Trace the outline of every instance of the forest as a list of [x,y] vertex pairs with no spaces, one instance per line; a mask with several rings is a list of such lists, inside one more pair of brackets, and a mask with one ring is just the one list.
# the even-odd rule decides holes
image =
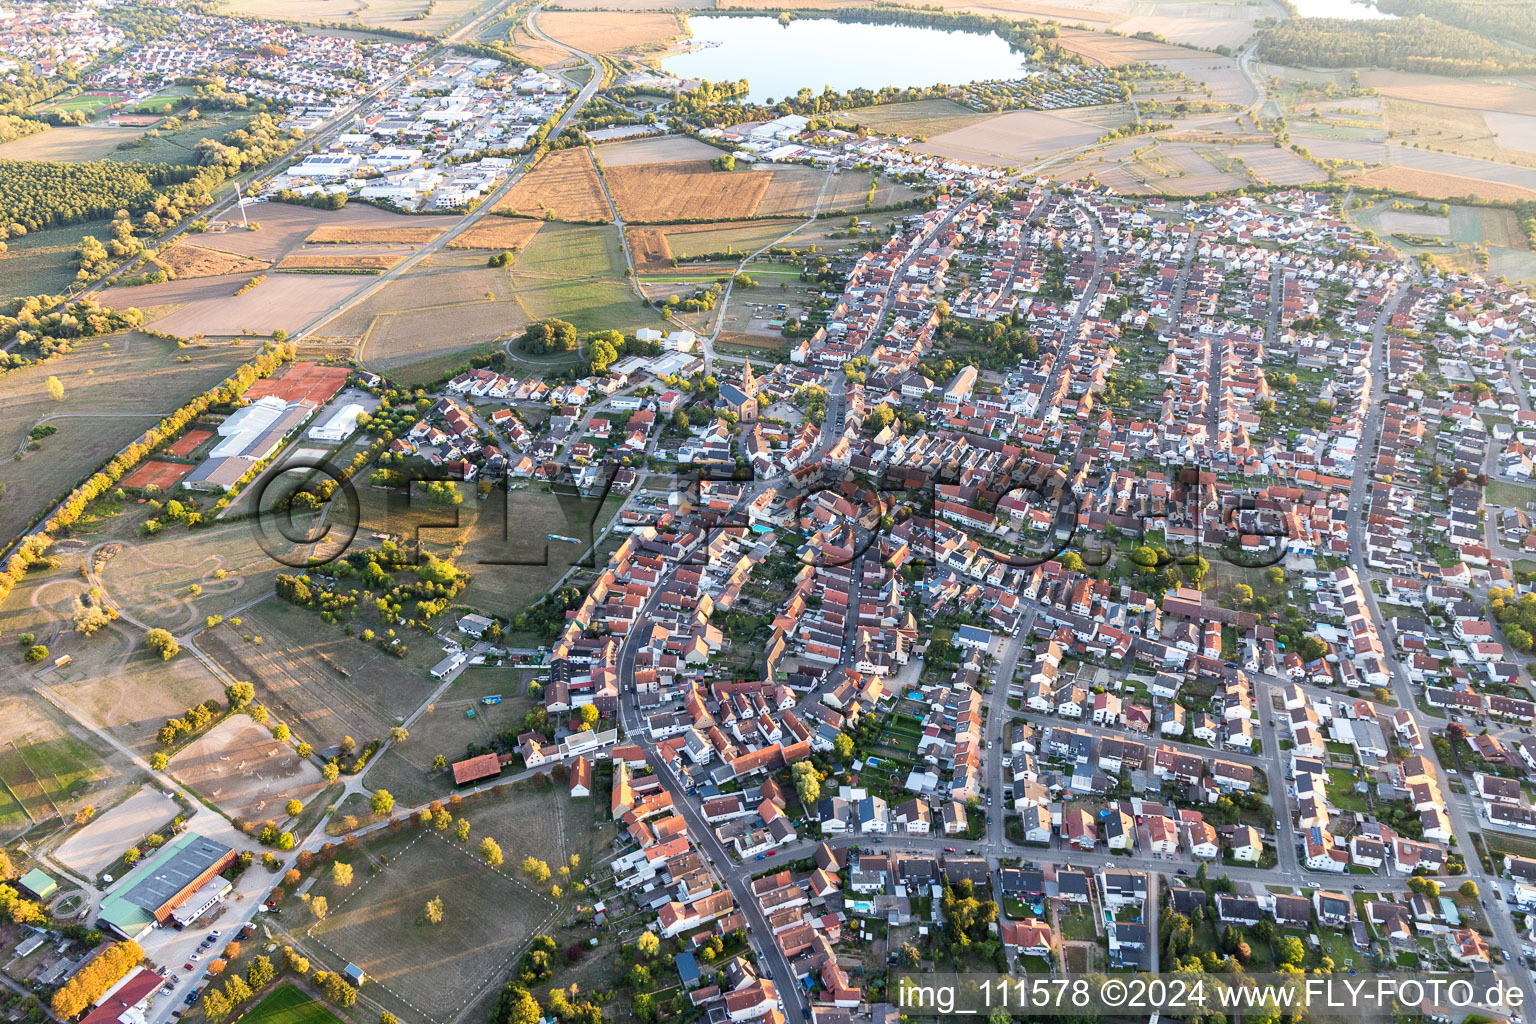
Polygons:
[[29,231],[106,217],[121,209],[137,210],[148,206],[160,188],[189,181],[200,173],[199,167],[102,161],[68,163],[64,162],[0,160],[0,223],[22,225]]
[[1458,76],[1529,72],[1536,69],[1536,58],[1507,46],[1495,44],[1483,36],[1421,16],[1394,20],[1351,20],[1332,18],[1303,18],[1290,20],[1263,32],[1257,53],[1263,61],[1295,67],[1343,68],[1376,67],[1410,72]]
[[1509,40],[1522,45],[1536,47],[1536,6],[1525,0],[1376,0],[1376,7],[1383,12],[1406,18],[1422,15],[1451,26],[1471,31],[1495,40]]

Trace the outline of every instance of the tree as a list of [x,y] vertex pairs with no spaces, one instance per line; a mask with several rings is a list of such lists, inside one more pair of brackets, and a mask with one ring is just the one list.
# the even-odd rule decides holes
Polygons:
[[833,743],[834,749],[840,759],[846,760],[852,757],[854,747],[854,743],[851,737],[840,731],[834,738]]
[[35,644],[28,647],[24,655],[24,660],[29,663],[34,663],[42,660],[48,657],[50,652],[47,645]]
[[168,757],[165,753],[157,751],[150,756],[149,764],[153,771],[162,772],[166,770],[168,766]]
[[271,733],[274,739],[280,742],[286,742],[289,738],[291,734],[290,728],[285,723],[278,723],[272,728]]
[[1283,964],[1301,965],[1304,960],[1306,953],[1304,945],[1300,939],[1295,936],[1284,936],[1278,941],[1276,949],[1278,961]]
[[[547,863],[542,860],[529,856],[521,862],[520,869],[525,876],[535,884],[542,885],[550,879],[551,873]],[[481,848],[484,849],[484,841]]]
[[65,393],[64,387],[61,381],[55,376],[50,375],[45,382],[45,386],[48,396],[55,401],[62,401],[64,397]]
[[315,896],[310,901],[310,911],[317,920],[322,920],[328,915],[328,903],[325,896]]
[[227,980],[224,987],[225,994],[232,1004],[237,1004],[251,998],[251,989],[244,979],[236,975]]
[[503,862],[503,855],[499,844],[488,836],[482,839],[479,847],[481,855],[487,864],[494,868],[499,868]]
[[444,916],[443,900],[439,897],[434,897],[427,901],[424,907],[424,918],[428,924],[437,925],[442,923]]
[[168,661],[175,657],[180,651],[179,645],[171,633],[163,628],[152,628],[145,634],[144,642],[147,647],[160,655],[162,659]]
[[912,970],[919,966],[921,958],[919,950],[910,942],[903,942],[897,952],[897,958],[899,965],[905,969]]
[[493,1024],[537,1024],[543,1015],[539,1005],[526,988],[515,985],[508,985],[502,992],[498,1000],[496,1010],[492,1017]]
[[1060,557],[1059,561],[1063,569],[1074,572],[1081,572],[1084,567],[1084,562],[1080,555],[1076,552],[1069,551]]
[[469,840],[471,829],[470,823],[465,818],[459,818],[455,824],[455,834],[457,839],[462,842]]
[[96,807],[92,804],[86,804],[76,811],[74,815],[74,822],[78,825],[83,825],[88,823],[94,816],[96,812]]
[[439,772],[447,771],[448,765],[445,755],[439,754],[434,757],[433,764],[433,770]]
[[399,744],[404,742],[408,737],[408,732],[405,728],[397,726],[391,729],[388,734],[390,742],[394,744]]
[[792,767],[791,771],[797,794],[802,804],[808,807],[813,805],[819,800],[821,779],[813,764],[808,760],[797,761]]
[[301,801],[295,798],[288,801],[285,806],[286,813],[291,817],[296,817],[302,812],[303,806]]
[[232,711],[238,711],[244,709],[254,700],[255,694],[254,685],[247,681],[239,681],[228,684],[225,688],[226,701]]
[[637,947],[640,953],[648,959],[653,958],[659,950],[660,943],[657,935],[650,931],[643,931],[637,941]]
[[1234,598],[1238,606],[1244,608],[1252,606],[1254,598],[1254,592],[1252,586],[1245,584],[1236,584],[1233,589]]
[[1458,891],[1463,896],[1474,899],[1478,897],[1479,891],[1477,884],[1474,880],[1468,879],[1459,886]]
[[210,987],[203,997],[202,1006],[206,1019],[215,1024],[227,1019],[231,1011],[229,1000],[218,990]]
[[354,874],[352,865],[338,861],[332,864],[332,882],[339,887],[347,887],[352,883]]
[[284,964],[286,969],[298,975],[302,976],[308,973],[310,966],[308,958],[297,952],[290,946],[285,946],[282,952]]
[[394,799],[388,790],[380,789],[373,794],[370,800],[370,808],[373,814],[380,816],[388,815],[392,811],[394,804]]
[[436,831],[445,833],[452,826],[452,817],[445,809],[439,808],[436,812],[432,814],[432,826]]
[[324,764],[321,769],[324,780],[328,783],[335,783],[339,777],[340,771],[339,767],[333,760]]

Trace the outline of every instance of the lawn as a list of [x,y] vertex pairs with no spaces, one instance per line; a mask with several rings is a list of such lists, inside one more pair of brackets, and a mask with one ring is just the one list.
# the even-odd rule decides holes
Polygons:
[[1486,499],[1489,504],[1502,506],[1523,508],[1530,502],[1536,499],[1536,488],[1497,480],[1490,480],[1486,487]]
[[516,299],[531,319],[560,317],[583,331],[614,329],[625,331],[661,323],[659,316],[639,301],[625,278],[625,265],[618,229],[611,226],[591,226],[548,223],[540,230],[511,270]]
[[304,993],[291,983],[284,983],[276,988],[242,1018],[246,1024],[341,1024],[341,1020],[322,1004]]
[[8,250],[0,255],[0,309],[6,309],[15,299],[34,294],[57,294],[63,291],[75,280],[76,258],[81,238],[88,234],[101,238],[107,237],[107,221],[90,221],[83,223],[41,230],[7,241]]
[[1097,941],[1097,930],[1090,912],[1086,910],[1073,910],[1062,913],[1059,920],[1060,928],[1064,939],[1068,941]]

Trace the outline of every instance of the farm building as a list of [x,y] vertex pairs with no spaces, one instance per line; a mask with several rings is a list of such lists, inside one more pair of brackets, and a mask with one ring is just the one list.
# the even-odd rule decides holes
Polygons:
[[228,846],[189,831],[178,837],[132,870],[108,893],[101,905],[98,921],[125,937],[133,938],[154,926],[171,920],[174,911],[195,896],[235,860],[235,851]]
[[489,753],[469,758],[453,763],[452,768],[455,784],[464,785],[500,775],[501,765],[498,755]]

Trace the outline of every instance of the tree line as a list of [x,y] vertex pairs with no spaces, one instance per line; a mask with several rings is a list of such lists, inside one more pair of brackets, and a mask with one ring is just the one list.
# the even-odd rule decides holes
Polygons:
[[1483,35],[1496,41],[1509,40],[1528,46],[1536,47],[1536,8],[1526,0],[1427,0],[1375,0],[1375,5],[1380,11],[1406,18],[1422,15],[1443,23]]

